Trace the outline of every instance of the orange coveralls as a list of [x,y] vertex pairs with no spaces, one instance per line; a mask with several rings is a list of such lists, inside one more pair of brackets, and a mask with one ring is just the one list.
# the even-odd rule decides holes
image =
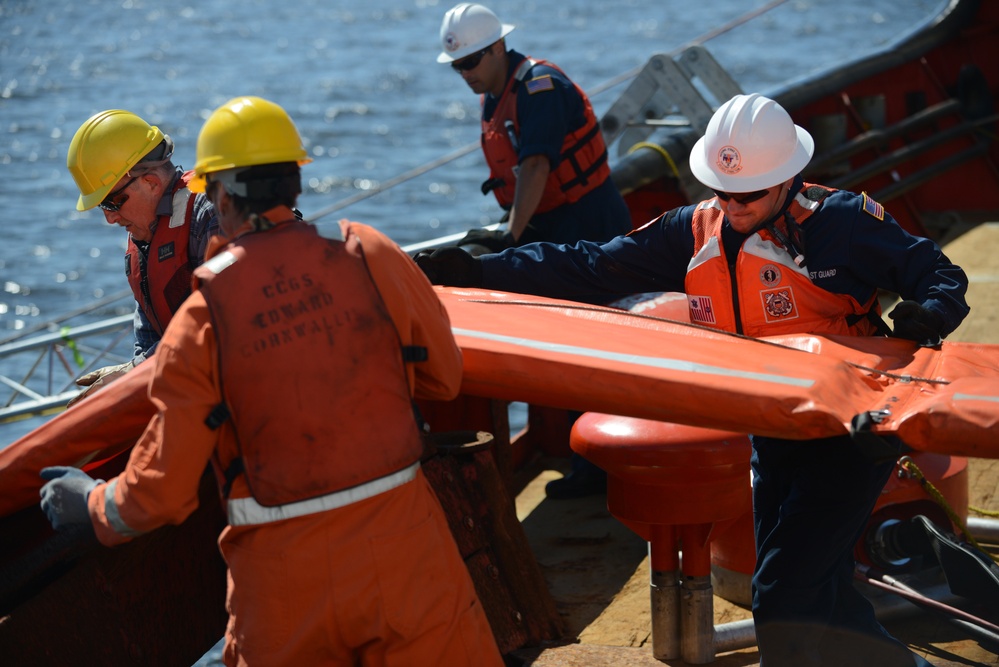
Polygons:
[[[225,527],[218,541],[229,569],[227,603],[229,615],[224,656],[227,665],[503,665],[494,637],[435,494],[420,470],[415,479],[375,496],[336,509],[262,524]],[[196,508],[199,479],[215,451],[223,469],[238,455],[231,428],[208,429],[204,418],[221,401],[217,341],[203,294],[195,290],[172,320],[157,351],[149,395],[158,410],[133,450],[126,468],[115,480],[97,486],[89,495],[89,511],[99,540],[109,547],[166,524],[181,524]],[[420,269],[399,247],[369,226],[345,222],[341,225],[360,235],[370,270],[404,345],[426,346],[429,361],[406,365],[410,384],[416,397],[447,400],[458,394],[462,372],[461,355],[451,335],[449,317]],[[249,497],[244,476],[237,476],[229,499]],[[278,221],[292,217],[289,209],[274,209],[265,216]],[[279,392],[280,386],[262,380],[258,391]]]

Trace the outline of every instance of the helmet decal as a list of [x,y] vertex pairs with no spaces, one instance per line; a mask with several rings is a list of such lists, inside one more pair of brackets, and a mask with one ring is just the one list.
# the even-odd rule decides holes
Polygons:
[[736,174],[742,170],[741,155],[737,149],[729,144],[719,149],[717,161],[718,168],[722,171],[728,174]]
[[453,52],[460,48],[461,45],[456,35],[452,32],[448,32],[445,36],[443,41],[445,50],[449,52]]

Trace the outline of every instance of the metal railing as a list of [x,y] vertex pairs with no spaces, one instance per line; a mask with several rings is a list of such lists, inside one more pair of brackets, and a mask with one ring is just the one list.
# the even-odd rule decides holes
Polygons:
[[74,327],[62,326],[58,331],[27,338],[18,339],[0,344],[0,388],[10,391],[0,407],[0,424],[17,419],[62,410],[68,401],[79,393],[80,389],[74,382],[77,377],[96,368],[125,362],[132,357],[133,315],[128,314]]

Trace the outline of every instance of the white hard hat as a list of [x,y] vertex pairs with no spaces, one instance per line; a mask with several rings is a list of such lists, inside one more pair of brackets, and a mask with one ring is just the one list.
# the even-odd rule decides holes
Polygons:
[[710,119],[704,135],[695,143],[689,158],[689,165],[694,176],[707,187],[719,191],[742,193],[770,188],[795,176],[808,164],[814,149],[814,140],[806,130],[794,124],[788,112],[773,100],[755,93],[747,95],[738,95],[721,105]]
[[437,62],[448,63],[465,57],[483,49],[505,37],[514,29],[513,25],[501,24],[496,15],[487,7],[472,3],[459,3],[445,14],[440,30],[440,38],[444,51],[438,55]]

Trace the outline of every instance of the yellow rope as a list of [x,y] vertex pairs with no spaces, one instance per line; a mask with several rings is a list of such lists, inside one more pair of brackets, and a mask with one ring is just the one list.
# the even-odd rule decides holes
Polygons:
[[915,478],[927,493],[945,512],[950,519],[958,528],[967,541],[977,549],[988,556],[994,561],[999,563],[999,558],[986,552],[969,532],[964,524],[948,503],[941,492],[930,482],[912,459],[906,455],[899,459],[898,465]]
[[999,511],[995,510],[990,510],[970,505],[968,507],[969,510],[981,515],[993,517],[999,517]]
[[628,155],[642,148],[649,148],[660,154],[667,163],[676,177],[680,176],[679,170],[676,164],[665,148],[658,144],[651,142],[641,142],[634,145],[628,150]]

